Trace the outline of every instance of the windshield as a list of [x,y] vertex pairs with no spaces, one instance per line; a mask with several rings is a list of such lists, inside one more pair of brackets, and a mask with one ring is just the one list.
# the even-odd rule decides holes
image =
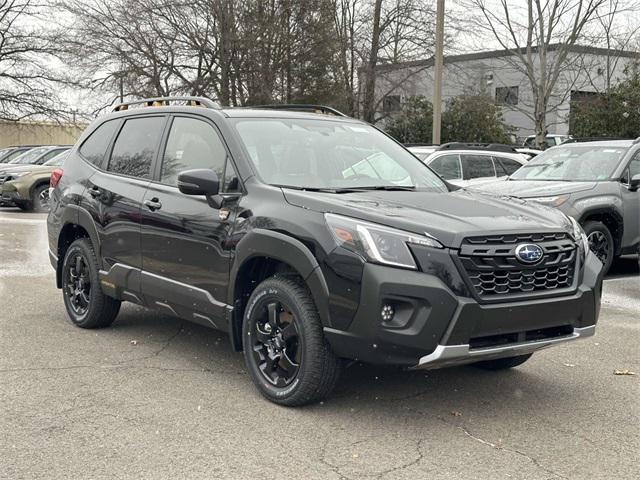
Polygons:
[[60,153],[44,163],[43,165],[46,166],[58,166],[62,165],[62,164],[68,155],[69,154],[69,150],[67,150]]
[[548,150],[534,158],[513,174],[509,179],[513,180],[567,181],[596,181],[609,179],[628,150],[628,147],[607,147],[571,144],[571,146],[559,146]]
[[28,151],[17,157],[8,163],[15,164],[32,164],[42,155],[47,151],[47,147],[41,147],[39,148],[35,148]]
[[372,188],[447,191],[447,187],[438,176],[416,158],[381,132],[372,127],[358,123],[349,123],[310,119],[261,119],[237,119],[235,126],[246,149],[261,178],[268,184],[303,189],[367,189]]

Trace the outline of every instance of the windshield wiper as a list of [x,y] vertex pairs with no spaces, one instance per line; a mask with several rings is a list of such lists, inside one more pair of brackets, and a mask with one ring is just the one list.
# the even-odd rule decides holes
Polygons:
[[414,191],[417,187],[413,186],[387,185],[383,185],[379,186],[371,186],[355,187],[351,187],[345,190],[358,191]]

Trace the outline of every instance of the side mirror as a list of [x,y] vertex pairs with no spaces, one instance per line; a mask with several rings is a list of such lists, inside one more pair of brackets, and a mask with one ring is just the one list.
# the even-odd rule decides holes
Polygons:
[[195,169],[181,172],[178,176],[177,185],[180,192],[186,195],[204,195],[212,208],[220,209],[225,199],[219,193],[220,186],[218,176],[214,171],[207,169]]
[[632,177],[630,182],[629,185],[629,190],[632,191],[637,191],[640,187],[640,174],[637,174]]
[[207,169],[195,169],[181,172],[178,176],[177,185],[180,192],[187,195],[196,195],[213,196],[219,194],[219,180],[217,175],[214,171]]

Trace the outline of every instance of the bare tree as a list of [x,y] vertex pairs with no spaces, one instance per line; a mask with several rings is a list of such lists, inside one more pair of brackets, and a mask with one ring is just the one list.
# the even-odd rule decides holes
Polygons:
[[[470,0],[469,4],[479,10],[482,14],[481,21],[476,22],[476,27],[489,32],[501,46],[511,54],[513,68],[524,74],[533,93],[533,113],[524,112],[532,118],[535,128],[537,145],[542,147],[548,125],[547,116],[556,84],[572,60],[568,54],[580,39],[586,25],[594,19],[598,10],[607,0],[528,0],[515,3],[504,0],[498,2],[483,0]],[[517,15],[518,5],[526,4],[526,13],[521,18]]]
[[47,6],[36,0],[0,0],[0,118],[7,120],[18,120],[31,117],[45,116],[51,118],[64,118],[66,111],[63,104],[55,93],[55,85],[66,81],[54,67],[59,37],[59,31],[45,29],[42,19],[38,17],[37,11]]

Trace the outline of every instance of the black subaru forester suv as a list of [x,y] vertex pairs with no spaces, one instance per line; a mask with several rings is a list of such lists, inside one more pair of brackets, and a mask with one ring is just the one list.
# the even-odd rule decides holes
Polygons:
[[73,148],[63,167],[52,174],[51,210],[48,219],[50,257],[69,317],[80,328],[106,327],[115,320],[122,301],[129,301],[227,332],[236,351],[243,351],[248,371],[261,393],[276,403],[293,406],[320,400],[329,394],[348,360],[426,369],[469,363],[493,370],[521,365],[538,349],[594,334],[600,305],[601,264],[589,250],[581,226],[558,211],[518,199],[469,192],[447,184],[393,139],[371,126],[324,107],[241,108],[223,109],[203,98],[162,98],[124,104],[92,124]]

